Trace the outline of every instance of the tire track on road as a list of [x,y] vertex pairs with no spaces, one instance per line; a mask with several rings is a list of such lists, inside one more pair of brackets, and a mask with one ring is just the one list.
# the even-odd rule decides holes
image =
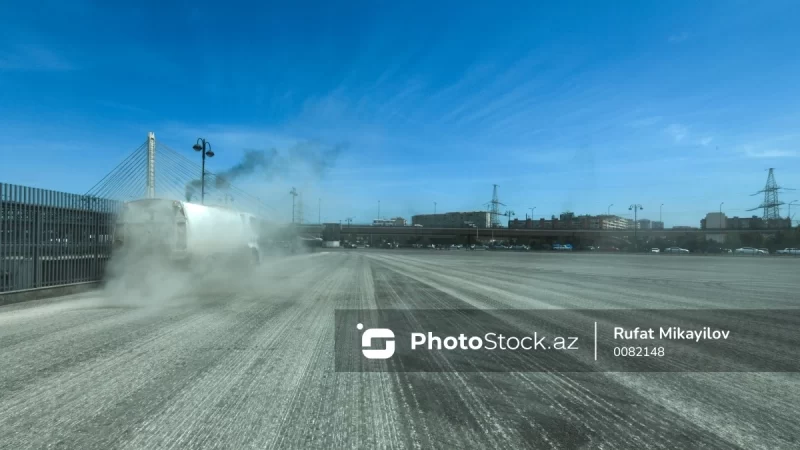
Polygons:
[[[565,427],[572,428],[572,433],[566,435],[562,433],[556,437],[538,444],[545,445],[556,442],[560,445],[588,444],[592,438],[600,438],[605,442],[615,442],[623,446],[651,447],[652,430],[659,430],[658,441],[668,443],[656,446],[666,448],[678,442],[704,443],[712,447],[719,446],[720,439],[706,433],[644,397],[631,393],[604,374],[592,374],[593,377],[577,380],[568,374],[539,373],[535,374],[478,374],[467,374],[469,382],[464,381],[460,374],[441,374],[446,381],[441,382],[455,385],[453,377],[464,386],[481,385],[487,394],[483,396],[475,394],[473,389],[474,400],[482,405],[477,407],[468,403],[457,410],[473,410],[496,417],[503,417],[502,412],[497,410],[486,411],[486,404],[494,403],[491,394],[498,395],[498,385],[492,379],[515,376],[523,384],[509,393],[509,397],[519,396],[527,387],[536,399],[544,397],[551,406],[557,405],[559,415],[571,418],[559,421],[556,429]],[[406,299],[404,307],[415,308],[422,304],[426,308],[455,308],[474,307],[474,301],[465,300],[463,295],[452,295],[447,288],[457,289],[451,286],[441,286],[451,280],[435,276],[437,268],[426,265],[422,268],[415,267],[412,260],[401,266],[394,263],[389,256],[380,259],[378,264],[386,270],[396,274],[387,290],[393,294],[392,306],[400,304]],[[644,404],[651,413],[642,418],[625,406],[605,400],[601,393],[611,391],[618,398],[627,398],[626,403]],[[538,417],[542,422],[554,425],[552,415],[542,415],[540,411],[526,409],[530,416]],[[416,295],[410,292],[398,292],[397,286],[414,286],[414,282],[423,288],[416,288]],[[503,443],[504,446],[530,444],[520,437]],[[670,428],[660,426],[665,420],[671,424]],[[682,431],[676,433],[672,428],[677,425]],[[585,436],[585,441],[575,440],[577,436]],[[421,272],[435,279],[433,283]],[[414,281],[399,281],[397,277]],[[532,436],[536,433],[528,432],[526,436]],[[484,445],[497,445],[485,441]],[[508,408],[508,403],[500,403]]]

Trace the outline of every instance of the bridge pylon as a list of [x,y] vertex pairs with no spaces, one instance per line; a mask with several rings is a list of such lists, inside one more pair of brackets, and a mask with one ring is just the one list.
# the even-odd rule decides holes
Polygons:
[[154,132],[149,132],[147,140],[147,167],[146,190],[146,198],[152,199],[156,197],[155,190],[155,166],[156,144]]

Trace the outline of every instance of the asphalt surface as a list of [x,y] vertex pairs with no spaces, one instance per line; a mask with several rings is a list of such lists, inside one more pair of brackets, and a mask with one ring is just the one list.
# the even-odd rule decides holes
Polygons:
[[252,274],[218,273],[204,280],[140,267],[134,276],[93,294],[0,306],[0,449],[61,448],[91,449],[130,448],[696,448],[799,448],[800,440],[800,375],[771,373],[335,373],[334,368],[334,308],[796,308],[800,306],[800,259],[443,251],[357,250],[332,251],[271,261]]

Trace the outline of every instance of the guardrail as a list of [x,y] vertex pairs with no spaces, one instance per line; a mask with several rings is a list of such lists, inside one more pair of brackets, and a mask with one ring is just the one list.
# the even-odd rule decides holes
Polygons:
[[112,200],[17,185],[0,183],[0,292],[9,292],[97,281],[101,280],[112,249],[114,221],[122,203]]

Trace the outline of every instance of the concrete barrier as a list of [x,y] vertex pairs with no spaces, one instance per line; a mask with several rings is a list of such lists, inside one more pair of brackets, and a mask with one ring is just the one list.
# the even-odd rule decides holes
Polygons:
[[85,292],[98,288],[102,282],[96,281],[92,282],[88,282],[48,287],[29,289],[0,293],[0,306],[10,304],[47,298],[68,295]]

